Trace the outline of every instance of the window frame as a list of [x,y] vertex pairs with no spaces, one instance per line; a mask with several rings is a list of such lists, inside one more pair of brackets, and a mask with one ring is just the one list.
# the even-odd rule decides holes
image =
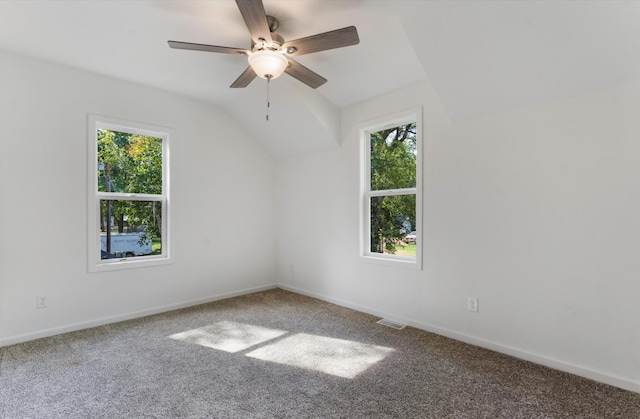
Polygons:
[[[173,263],[172,252],[170,189],[170,168],[169,145],[172,132],[170,128],[97,115],[89,113],[88,118],[88,265],[89,272],[97,272],[163,265]],[[110,192],[99,192],[98,187],[98,129],[104,129],[138,135],[148,136],[162,139],[162,194],[145,194]],[[161,202],[162,224],[162,253],[158,255],[139,256],[110,259],[101,259],[100,200],[123,201],[121,200],[150,202],[154,201]]]
[[[360,146],[361,169],[360,182],[360,204],[359,208],[360,220],[360,240],[359,259],[364,262],[420,270],[422,269],[422,257],[423,233],[422,218],[423,147],[422,107],[417,107],[412,109],[396,113],[369,121],[360,126]],[[416,123],[416,187],[408,188],[381,190],[371,190],[371,161],[370,134],[376,132],[408,123]],[[371,224],[371,209],[370,198],[377,196],[399,196],[402,195],[415,195],[416,205],[416,258],[411,257],[372,252],[370,248]]]

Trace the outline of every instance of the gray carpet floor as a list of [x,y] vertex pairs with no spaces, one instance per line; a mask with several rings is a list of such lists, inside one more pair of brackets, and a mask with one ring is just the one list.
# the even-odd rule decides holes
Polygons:
[[376,323],[376,317],[282,290],[276,289],[180,310],[0,348],[0,417],[13,418],[640,418],[640,395],[530,363],[409,327],[397,330]]

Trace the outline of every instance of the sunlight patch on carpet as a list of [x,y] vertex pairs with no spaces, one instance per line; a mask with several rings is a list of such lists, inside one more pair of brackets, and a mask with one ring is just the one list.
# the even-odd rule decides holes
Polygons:
[[386,357],[394,349],[379,346],[338,339],[300,333],[283,339],[250,352],[246,356],[262,360],[316,371],[346,378],[353,378]]
[[258,344],[274,339],[287,333],[286,331],[279,330],[239,323],[224,321],[199,328],[171,335],[169,338],[203,346],[232,353],[239,352]]

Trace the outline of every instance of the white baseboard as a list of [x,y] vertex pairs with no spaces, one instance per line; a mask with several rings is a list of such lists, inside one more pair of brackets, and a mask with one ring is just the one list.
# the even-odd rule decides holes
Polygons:
[[522,359],[589,379],[638,393],[640,393],[640,381],[635,381],[629,378],[616,376],[605,372],[536,354],[527,351],[433,325],[388,313],[340,299],[335,298],[282,284],[269,285],[236,291],[147,309],[53,328],[41,330],[31,333],[10,337],[0,340],[0,347],[65,333],[166,312],[266,290],[278,288],[305,295],[355,310],[411,326],[423,330]]
[[152,315],[207,303],[271,289],[277,288],[277,284],[257,287],[191,300],[142,310],[118,315],[95,319],[89,321],[70,324],[64,326],[45,329],[26,334],[10,337],[0,340],[0,347],[6,346],[37,339],[90,328]]
[[525,360],[561,371],[634,392],[640,393],[640,381],[636,381],[629,378],[617,376],[603,371],[540,355],[524,350],[451,330],[433,325],[384,312],[347,301],[312,292],[282,284],[278,284],[279,288],[311,297],[362,312],[404,324],[453,339]]

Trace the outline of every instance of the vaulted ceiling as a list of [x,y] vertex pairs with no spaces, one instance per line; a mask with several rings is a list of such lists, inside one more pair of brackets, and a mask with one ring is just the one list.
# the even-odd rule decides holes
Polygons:
[[271,83],[271,120],[265,121],[267,85],[263,79],[256,79],[246,89],[232,89],[228,87],[248,65],[244,56],[170,49],[166,41],[171,40],[245,48],[250,48],[250,36],[234,0],[54,1],[0,0],[0,49],[27,55],[187,95],[222,107],[276,158],[281,159],[330,147],[339,143],[340,108],[419,82],[430,81],[453,122],[516,108],[576,96],[640,81],[640,1],[521,1],[263,0],[266,12],[280,19],[279,33],[288,40],[353,25],[358,29],[361,44],[297,57],[299,62],[328,79],[326,84],[314,90],[285,74]]

